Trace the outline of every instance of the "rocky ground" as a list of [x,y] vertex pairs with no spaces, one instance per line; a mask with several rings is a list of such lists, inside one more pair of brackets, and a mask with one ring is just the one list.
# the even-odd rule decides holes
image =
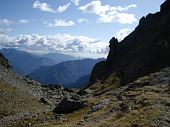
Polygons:
[[66,89],[60,86],[53,87],[44,85],[39,83],[22,77],[15,74],[9,66],[2,66],[2,63],[0,66],[1,73],[0,74],[0,117],[0,123],[1,127],[66,127],[64,126],[73,127],[73,126],[80,127],[84,126],[87,127],[108,127],[106,126],[121,127],[168,127],[170,124],[170,68],[166,68],[158,72],[140,78],[131,83],[121,87],[121,81],[114,73],[104,80],[91,85],[87,90],[81,91]]
[[[53,110],[59,105],[72,104],[76,105],[74,107],[70,108],[69,109],[65,108],[66,112],[68,109],[71,112],[80,108],[83,108],[80,106],[76,107],[79,103],[83,104],[82,106],[86,105],[85,104],[83,98],[76,94],[76,90],[73,90],[65,89],[61,86],[46,86],[45,84],[41,84],[37,82],[20,76],[14,73],[11,66],[9,64],[7,59],[6,59],[2,56],[0,56],[0,108],[0,126],[3,127],[9,126],[14,127],[32,126],[34,124],[46,122],[55,120],[61,117],[61,116],[54,113],[53,114]],[[69,100],[66,103],[65,100]]]
[[[54,121],[50,123],[37,124],[35,127],[66,127],[64,126],[73,127],[73,126],[80,127],[84,126],[87,127],[144,127],[168,127],[170,124],[170,68],[165,68],[159,72],[151,74],[147,76],[140,78],[132,83],[130,83],[123,87],[115,89],[111,89],[103,88],[99,90],[104,92],[98,94],[98,91],[94,90],[95,85],[86,90],[87,95],[82,95],[87,98],[87,106],[84,108],[69,114],[65,114],[62,119]],[[101,85],[101,86],[105,84],[105,82],[102,83],[97,83]],[[114,81],[115,83],[119,82],[118,79]]]

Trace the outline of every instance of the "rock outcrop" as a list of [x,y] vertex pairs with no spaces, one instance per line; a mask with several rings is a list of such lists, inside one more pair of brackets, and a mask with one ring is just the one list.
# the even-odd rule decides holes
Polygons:
[[170,19],[170,1],[169,0],[165,1],[161,6],[161,11],[154,14],[149,14],[145,17],[142,17],[139,22],[139,24],[134,31],[125,38],[125,39],[118,43],[117,39],[113,37],[110,41],[110,51],[106,61],[104,62],[97,63],[93,70],[91,74],[90,80],[90,84],[100,80],[104,80],[106,78],[111,74],[114,73],[119,77],[122,79],[122,84],[124,84],[132,81],[140,77],[148,74],[152,72],[156,72],[165,67],[170,66],[170,23],[169,25]]

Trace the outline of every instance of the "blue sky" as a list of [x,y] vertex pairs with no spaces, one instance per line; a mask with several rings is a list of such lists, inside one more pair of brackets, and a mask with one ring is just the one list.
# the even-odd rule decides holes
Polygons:
[[96,55],[101,54],[106,54],[108,50],[108,41],[114,36],[118,37],[119,40],[123,39],[126,35],[132,31],[138,24],[139,19],[149,13],[153,13],[159,11],[160,6],[165,0],[1,0],[0,9],[0,47],[13,47],[17,48],[33,50],[38,51],[52,51],[71,52],[74,54],[89,54],[87,55],[83,55],[87,57],[91,56],[90,54]]

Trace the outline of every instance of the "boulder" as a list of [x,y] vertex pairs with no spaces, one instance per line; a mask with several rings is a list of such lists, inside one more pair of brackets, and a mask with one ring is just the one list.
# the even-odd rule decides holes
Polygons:
[[53,112],[56,114],[66,114],[71,113],[84,107],[86,106],[84,105],[86,105],[84,101],[79,99],[78,101],[76,98],[76,100],[72,98],[72,99],[65,98],[62,100],[61,101],[54,109]]

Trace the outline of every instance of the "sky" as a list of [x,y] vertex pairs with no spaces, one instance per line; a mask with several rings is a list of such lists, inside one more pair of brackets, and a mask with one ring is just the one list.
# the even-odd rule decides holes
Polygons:
[[0,9],[0,48],[18,48],[16,49],[24,50],[41,53],[56,52],[54,51],[62,52],[66,54],[70,54],[82,57],[103,57],[107,56],[109,41],[113,36],[118,38],[119,42],[120,41],[131,32],[133,31],[138,24],[141,17],[145,16],[149,13],[154,13],[160,10],[160,6],[165,0],[1,0]]

